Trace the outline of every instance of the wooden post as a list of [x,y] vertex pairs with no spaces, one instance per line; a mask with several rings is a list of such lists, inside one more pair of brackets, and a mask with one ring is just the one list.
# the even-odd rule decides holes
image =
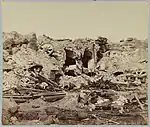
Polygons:
[[94,64],[94,72],[96,67],[97,61],[97,55],[96,51],[95,42],[93,44],[93,52]]

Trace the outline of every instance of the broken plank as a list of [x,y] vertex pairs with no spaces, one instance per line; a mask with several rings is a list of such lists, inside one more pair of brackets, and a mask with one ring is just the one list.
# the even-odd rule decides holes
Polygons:
[[139,99],[137,94],[135,93],[134,95],[141,108],[143,111],[144,109],[143,104],[141,103]]

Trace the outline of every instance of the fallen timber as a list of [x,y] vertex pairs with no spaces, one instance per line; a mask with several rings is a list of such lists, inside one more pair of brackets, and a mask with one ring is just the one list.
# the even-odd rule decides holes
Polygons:
[[38,78],[42,81],[45,82],[50,85],[54,85],[52,86],[55,87],[59,88],[58,84],[57,83],[52,81],[52,80],[49,79],[49,80],[42,76],[43,75],[38,74]]
[[40,82],[40,83],[44,82],[48,84],[50,86],[55,90],[60,90],[61,89],[57,83],[51,80],[46,78],[43,76],[39,74],[38,73],[36,77],[33,77],[24,75],[16,74],[17,76],[24,77],[36,82]]
[[11,94],[7,95],[4,95],[3,98],[6,98],[15,99],[13,100],[19,103],[21,103],[25,102],[30,99],[35,99],[42,98],[43,100],[51,102],[64,98],[66,94],[62,92],[56,92],[58,93],[54,92],[47,92],[45,93],[41,93],[33,95],[28,95],[24,96],[18,95],[9,95]]

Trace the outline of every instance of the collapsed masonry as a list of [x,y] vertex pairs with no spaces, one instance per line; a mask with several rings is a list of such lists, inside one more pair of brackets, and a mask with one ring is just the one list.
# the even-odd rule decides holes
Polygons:
[[[129,38],[126,40],[121,40],[119,44],[110,43],[107,38],[99,37],[95,40],[89,38],[72,40],[68,39],[58,39],[60,40],[53,39],[45,35],[37,37],[35,33],[24,35],[19,34],[16,32],[12,32],[8,33],[3,33],[3,64],[4,77],[3,84],[3,99],[7,99],[12,98],[17,104],[29,102],[40,98],[47,103],[50,103],[54,106],[59,105],[58,107],[77,110],[85,110],[91,112],[98,110],[108,110],[117,112],[121,114],[125,113],[129,113],[137,109],[145,110],[147,107],[147,93],[146,95],[147,87],[147,42],[138,40],[133,38]],[[16,114],[16,119],[21,119]],[[69,99],[68,96],[74,96]]]

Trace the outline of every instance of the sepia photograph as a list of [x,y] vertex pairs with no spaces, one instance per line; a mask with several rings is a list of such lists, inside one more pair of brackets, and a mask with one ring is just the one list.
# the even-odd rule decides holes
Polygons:
[[5,125],[148,125],[148,37],[149,4],[146,2],[107,2],[100,2],[96,1],[86,2],[42,2],[42,0],[37,2],[29,1],[25,2],[8,2],[7,0],[2,2],[2,36],[3,54],[2,107],[2,124]]

